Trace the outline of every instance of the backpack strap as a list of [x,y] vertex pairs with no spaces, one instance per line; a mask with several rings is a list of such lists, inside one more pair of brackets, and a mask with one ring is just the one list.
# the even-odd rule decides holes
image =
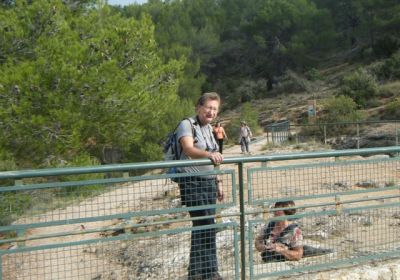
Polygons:
[[[184,120],[188,120],[191,126],[192,134],[192,136],[195,143],[197,136],[197,134],[194,125],[197,125],[197,122],[191,118],[185,118],[180,122],[179,122],[174,131],[175,136],[176,138],[176,131],[179,126]],[[182,152],[182,148],[177,138],[175,142],[176,144],[176,149],[177,153],[179,150],[179,154],[177,154],[177,159],[181,159],[180,158]]]
[[274,221],[270,221],[272,222],[269,222],[267,226],[264,229],[264,240],[267,240],[271,234],[272,229],[275,227],[275,223],[277,222]]
[[[266,227],[265,226],[264,233],[264,239],[268,239],[271,234],[271,232],[275,226],[276,222],[274,221],[270,221]],[[298,225],[293,223],[293,224],[288,225],[280,234],[279,237],[281,237],[283,236],[297,227],[298,227]]]

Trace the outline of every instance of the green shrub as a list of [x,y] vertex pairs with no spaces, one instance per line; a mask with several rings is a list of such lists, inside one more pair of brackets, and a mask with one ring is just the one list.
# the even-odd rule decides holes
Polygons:
[[329,123],[356,122],[363,119],[362,113],[357,110],[357,105],[353,99],[347,96],[340,95],[342,96],[332,97],[327,99],[322,102],[323,109],[323,113],[320,118],[320,122]]
[[31,195],[28,193],[22,193],[7,192],[1,193],[0,200],[0,226],[8,225],[16,219],[21,215],[28,209],[30,208],[31,204]]
[[395,96],[397,89],[390,88],[386,87],[381,87],[379,90],[378,94],[380,98],[389,98]]
[[378,98],[370,98],[372,99],[368,99],[366,103],[366,107],[369,108],[373,108],[378,107],[382,104],[381,103]]
[[301,127],[301,131],[298,134],[298,136],[304,137],[308,137],[307,138],[311,136],[315,138],[315,137],[321,139],[323,138],[324,132],[324,128],[318,124],[313,125],[311,124],[309,125],[305,125]]
[[229,139],[228,138],[227,144],[238,144],[239,137],[240,133],[240,123],[243,119],[250,128],[252,132],[253,136],[258,134],[261,129],[258,123],[258,112],[253,109],[250,103],[245,103],[242,105],[240,117],[233,118],[228,124],[224,126],[226,132]]
[[397,98],[393,101],[389,103],[385,106],[385,110],[384,115],[385,119],[396,120],[400,119],[400,97],[398,98]]
[[379,80],[383,80],[383,81],[400,79],[400,52],[398,52],[394,54],[388,59],[387,59],[373,67],[372,70]]
[[[96,194],[104,190],[105,187],[102,185],[91,185],[89,186],[81,186],[77,187],[73,186],[59,189],[58,195],[65,196],[69,196],[73,199],[78,196],[82,198],[88,197],[92,195]],[[72,161],[66,163],[65,167],[74,167],[95,166],[100,165],[99,161],[89,155],[85,154],[77,155]],[[81,174],[65,176],[60,176],[58,181],[83,181],[88,180],[103,179],[103,173],[95,173],[93,174]]]
[[360,69],[349,75],[344,77],[343,84],[339,90],[339,95],[348,96],[354,100],[359,107],[365,108],[367,104],[367,100],[375,98],[378,92],[378,86],[375,77],[370,74],[364,69]]
[[280,81],[277,87],[276,85],[275,92],[278,93],[294,93],[299,92],[310,91],[312,87],[310,81],[290,70],[287,70],[284,75],[280,80]]
[[267,89],[267,81],[264,79],[260,79],[258,80],[244,80],[241,84],[235,91],[235,95],[240,96],[241,100],[241,102],[248,102],[251,100],[258,99],[266,97]]
[[[330,126],[327,130],[327,135],[343,134],[347,134],[353,131],[353,127],[347,124],[340,124],[343,123],[348,123],[357,122],[363,120],[364,118],[363,114],[357,110],[357,105],[351,97],[345,96],[340,96],[336,97],[332,97],[323,101],[323,112],[321,116],[318,121],[320,123],[338,123],[338,125]],[[323,127],[319,127],[319,132],[323,131]]]
[[238,144],[239,134],[240,122],[240,118],[233,118],[224,128],[228,137],[228,139],[226,142],[226,144],[234,144],[232,145]]
[[322,75],[321,75],[320,71],[314,68],[312,68],[304,74],[306,75],[306,76],[308,80],[313,81],[321,80],[322,79]]
[[15,162],[14,159],[10,154],[6,153],[0,152],[0,171],[16,170],[17,166]]
[[[259,131],[258,118],[258,112],[252,107],[250,103],[244,103],[241,109],[240,120],[244,120],[250,128],[253,134],[253,135],[257,134],[258,129]],[[238,130],[239,132],[239,127]]]

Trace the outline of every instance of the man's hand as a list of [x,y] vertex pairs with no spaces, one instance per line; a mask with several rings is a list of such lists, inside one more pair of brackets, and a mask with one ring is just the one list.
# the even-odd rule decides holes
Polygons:
[[270,251],[274,251],[278,253],[281,253],[289,249],[288,248],[288,247],[281,243],[273,243],[271,244],[267,246],[266,245],[266,249]]
[[223,155],[218,152],[211,152],[208,157],[214,164],[215,165],[219,165],[223,160]]

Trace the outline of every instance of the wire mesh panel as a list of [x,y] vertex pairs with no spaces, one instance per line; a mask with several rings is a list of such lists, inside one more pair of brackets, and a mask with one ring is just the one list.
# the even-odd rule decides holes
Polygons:
[[386,189],[390,190],[391,187],[399,184],[400,180],[400,161],[397,157],[393,159],[370,160],[360,161],[343,161],[331,163],[325,163],[305,165],[298,165],[267,168],[255,168],[249,170],[249,181],[250,203],[258,203],[270,200],[275,200],[286,197],[297,198],[301,196],[303,199],[312,198],[316,196],[330,196],[334,194],[346,193],[351,191],[360,192],[373,189],[378,190]]
[[[200,244],[211,247],[211,240],[216,247],[216,262],[219,267],[219,273],[227,275],[233,279],[237,277],[238,266],[237,247],[238,242],[236,224],[228,222],[214,222],[219,209],[231,205],[236,198],[233,171],[226,170],[218,175],[218,183],[214,174],[210,175],[188,176],[180,175],[181,179],[178,183],[163,175],[155,175],[74,181],[60,179],[51,183],[43,182],[39,179],[15,186],[4,187],[0,189],[0,199],[2,210],[2,230],[0,244],[2,279],[180,279],[187,279],[191,253],[191,243],[194,238],[200,239]],[[225,193],[223,202],[218,201],[217,183]],[[182,183],[192,187],[183,192]],[[211,197],[203,198],[204,193],[209,193]],[[208,248],[201,247],[200,252]],[[202,223],[206,220],[212,222]]]
[[[97,167],[80,173],[80,169],[72,170],[60,169],[34,172],[0,173],[0,224],[0,279],[111,279],[221,279],[256,279],[270,277],[290,277],[295,274],[304,276],[307,271],[323,270],[335,265],[353,264],[376,258],[380,260],[399,255],[400,201],[400,159],[384,157],[367,160],[326,162],[275,167],[245,168],[266,162],[354,155],[355,151],[345,152],[325,152],[317,154],[263,156],[227,159],[227,164],[233,164],[237,170],[228,165],[205,172],[169,174],[158,172],[169,165],[159,163],[152,165],[151,172],[139,172],[143,175],[130,176],[126,170],[134,174],[147,163],[121,168],[124,172],[121,177],[104,176]],[[302,256],[298,259],[269,262],[254,245],[262,228],[274,221],[283,221],[287,217],[277,216],[276,203],[293,199],[297,212],[286,220],[295,226],[292,230],[297,235],[301,231]],[[383,153],[379,150],[357,151],[357,154]],[[117,165],[105,168],[111,172],[119,170]],[[383,149],[398,152],[398,148]],[[16,177],[15,186],[10,186]]]
[[[303,238],[301,243],[304,249],[302,258],[298,260],[292,260],[272,258],[266,258],[265,253],[259,252],[255,249],[254,244],[249,244],[249,249],[251,256],[252,279],[261,279],[273,276],[287,276],[302,272],[304,279],[314,279],[307,273],[311,271],[356,264],[363,261],[383,258],[400,256],[400,235],[399,210],[400,202],[389,205],[378,204],[374,206],[344,209],[340,214],[335,214],[334,210],[309,211],[309,209],[301,211],[291,219],[290,224],[299,225]],[[264,220],[253,221],[249,234],[250,243],[255,241],[263,232],[266,226],[270,224],[275,218]]]
[[[249,203],[257,207],[263,216],[263,220],[253,220],[249,229],[250,279],[260,279],[271,277],[281,277],[298,273],[303,273],[302,279],[313,279],[306,272],[338,266],[355,264],[360,262],[377,258],[398,257],[400,253],[400,226],[399,222],[400,190],[400,159],[382,158],[381,159],[350,161],[339,161],[331,163],[292,165],[278,167],[249,169]],[[276,203],[288,203],[292,201],[297,213],[290,216],[276,216],[277,210],[273,208]],[[291,245],[302,250],[301,259],[291,259],[291,255],[279,254],[280,250],[292,250]],[[296,241],[294,230],[301,232],[301,242],[296,246],[282,241],[284,237]],[[274,229],[279,235],[273,242],[285,244],[283,248],[268,247]],[[256,245],[261,235],[267,247]],[[277,221],[286,221],[277,226]],[[265,248],[264,253],[258,251]],[[285,227],[282,232],[279,227]]]
[[[137,176],[137,177],[96,180],[70,181],[61,181],[50,183],[29,184],[0,188],[1,224],[7,224],[13,221],[18,224],[29,223],[40,223],[116,215],[129,212],[158,211],[164,212],[169,209],[181,207],[179,185],[166,177],[160,179],[159,176]],[[234,198],[234,179],[231,172],[219,176],[226,194],[225,203],[232,203]],[[192,176],[185,180],[202,182],[204,177],[200,176],[196,177]]]
[[[3,280],[20,279],[38,280],[77,279],[187,279],[187,274],[190,250],[190,241],[191,229],[187,227],[155,231],[149,228],[140,228],[141,233],[134,234],[114,233],[112,237],[106,237],[76,244],[54,244],[50,247],[42,246],[31,248],[10,250],[2,256],[3,268]],[[236,279],[236,273],[235,268],[238,256],[231,245],[237,242],[236,230],[237,226],[233,223],[213,226],[212,229],[217,231],[218,247],[218,260],[220,264],[220,274],[225,276],[229,279]]]

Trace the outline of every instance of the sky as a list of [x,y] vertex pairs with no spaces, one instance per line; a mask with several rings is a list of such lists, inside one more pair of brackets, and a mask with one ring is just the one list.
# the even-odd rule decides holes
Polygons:
[[111,5],[118,5],[122,6],[131,4],[136,3],[141,4],[145,2],[147,2],[147,0],[108,0],[108,4]]

